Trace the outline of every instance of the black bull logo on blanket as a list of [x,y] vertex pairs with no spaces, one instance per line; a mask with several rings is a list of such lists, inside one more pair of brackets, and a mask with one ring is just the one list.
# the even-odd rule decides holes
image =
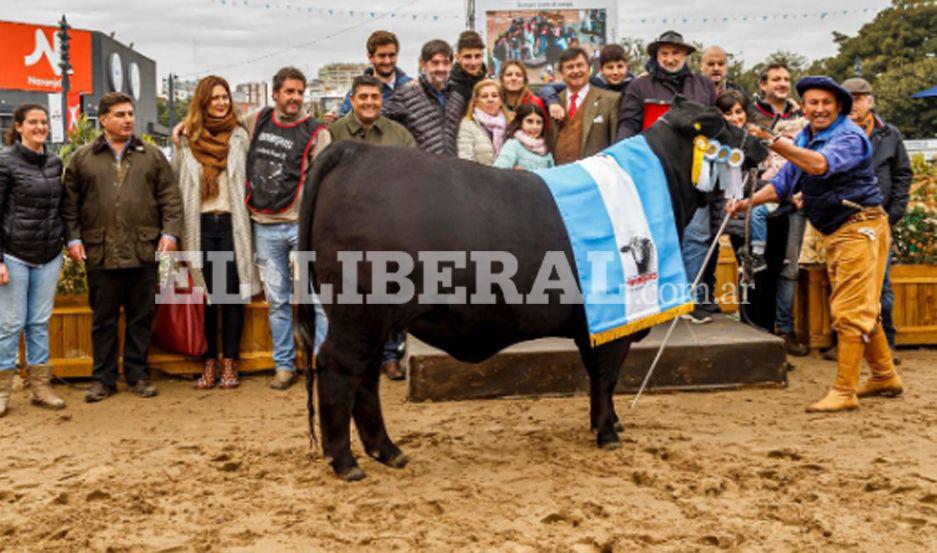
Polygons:
[[[309,275],[317,292],[325,283],[338,290],[344,281],[339,251],[404,251],[416,260],[419,252],[510,252],[518,262],[512,283],[523,292],[530,291],[547,252],[562,252],[573,268],[573,251],[556,205],[544,181],[534,173],[499,169],[402,148],[339,141],[320,155],[302,201],[299,229],[299,250],[317,253]],[[559,291],[551,291],[547,303],[508,304],[499,293],[493,303],[428,304],[414,298],[399,304],[329,303],[324,306],[329,322],[329,331],[316,360],[316,371],[306,371],[310,430],[315,440],[313,382],[318,375],[317,393],[323,454],[339,477],[351,481],[365,477],[350,449],[350,425],[353,418],[367,455],[391,467],[403,467],[408,459],[387,435],[378,392],[382,345],[391,333],[404,331],[464,362],[480,362],[517,342],[549,336],[574,338],[590,379],[590,425],[601,448],[620,448],[618,418],[611,398],[630,344],[648,334],[645,330],[592,348],[583,304],[560,302]],[[708,200],[691,185],[692,139],[701,134],[742,149],[749,161],[756,163],[768,155],[762,144],[727,126],[719,111],[678,97],[669,113],[643,134],[664,168],[679,236],[697,208]],[[311,304],[299,307],[298,330],[307,352],[314,340],[314,314]],[[475,290],[475,271],[457,265],[447,285]],[[357,293],[370,294],[372,269],[367,263],[357,265]],[[639,270],[648,268],[654,252],[641,242],[630,248]],[[409,276],[417,289],[422,291],[423,273],[418,263]]]

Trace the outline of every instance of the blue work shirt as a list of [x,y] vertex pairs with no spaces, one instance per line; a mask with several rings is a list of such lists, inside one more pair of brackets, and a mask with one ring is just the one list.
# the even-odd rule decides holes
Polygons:
[[815,134],[806,126],[796,138],[795,145],[815,151],[824,156],[829,167],[823,175],[809,175],[792,163],[786,163],[771,182],[781,200],[787,199],[796,192],[803,192],[805,213],[815,227],[827,235],[840,226],[862,207],[881,205],[882,198],[871,163],[873,149],[865,132],[844,115],[840,115],[831,126]]

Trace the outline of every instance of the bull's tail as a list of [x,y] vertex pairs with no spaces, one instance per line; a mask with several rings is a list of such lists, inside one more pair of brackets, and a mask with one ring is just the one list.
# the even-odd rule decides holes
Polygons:
[[[308,252],[313,250],[312,233],[316,199],[323,178],[346,157],[346,152],[352,151],[357,144],[350,142],[340,142],[330,146],[316,157],[309,179],[305,185],[300,208],[298,246],[299,251]],[[318,363],[314,355],[314,346],[316,339],[315,321],[316,313],[309,296],[298,305],[298,315],[295,328],[303,355],[309,364],[305,377],[305,384],[307,395],[307,407],[311,447],[314,452],[317,448],[317,438],[315,430],[315,415],[314,382]],[[317,287],[314,261],[309,269],[309,277],[315,290]]]

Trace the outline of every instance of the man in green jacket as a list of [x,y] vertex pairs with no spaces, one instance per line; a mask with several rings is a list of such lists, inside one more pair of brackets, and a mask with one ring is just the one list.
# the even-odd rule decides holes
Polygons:
[[[352,140],[372,144],[410,147],[416,148],[417,144],[410,132],[403,126],[381,115],[382,97],[380,82],[371,75],[362,75],[354,79],[350,95],[351,111],[331,126],[329,130],[333,142],[341,140]],[[385,344],[382,356],[382,370],[391,380],[403,380],[405,376],[400,364],[404,351],[404,335],[400,333],[389,337]]]
[[417,148],[417,144],[411,133],[403,126],[381,115],[382,97],[380,83],[374,76],[362,75],[354,79],[350,95],[351,111],[332,125],[329,130],[333,142],[341,140],[351,140],[380,145],[393,145]]
[[128,388],[140,397],[153,397],[158,392],[149,379],[147,360],[155,302],[157,274],[156,252],[175,251],[182,232],[182,209],[181,196],[168,162],[157,147],[143,142],[134,135],[134,103],[129,95],[114,92],[106,94],[99,100],[98,113],[104,132],[96,141],[77,150],[70,161],[64,175],[65,193],[62,210],[69,256],[77,262],[84,262],[87,269],[90,305],[92,310],[93,382],[85,397],[88,403],[103,400],[116,391],[118,375],[118,323],[121,306],[125,311],[126,325],[123,367]]

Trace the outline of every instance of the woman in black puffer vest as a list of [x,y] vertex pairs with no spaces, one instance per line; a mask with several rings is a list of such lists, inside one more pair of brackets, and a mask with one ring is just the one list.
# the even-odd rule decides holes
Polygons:
[[26,345],[26,359],[29,375],[28,383],[34,403],[59,410],[65,403],[51,390],[50,381],[48,323],[52,310],[62,258],[63,227],[60,210],[63,189],[61,181],[63,166],[60,158],[48,152],[45,144],[49,131],[48,113],[43,106],[32,104],[19,106],[14,112],[14,123],[5,140],[10,147],[0,153],[0,416],[5,415],[16,367],[16,358],[20,333],[25,331]]

